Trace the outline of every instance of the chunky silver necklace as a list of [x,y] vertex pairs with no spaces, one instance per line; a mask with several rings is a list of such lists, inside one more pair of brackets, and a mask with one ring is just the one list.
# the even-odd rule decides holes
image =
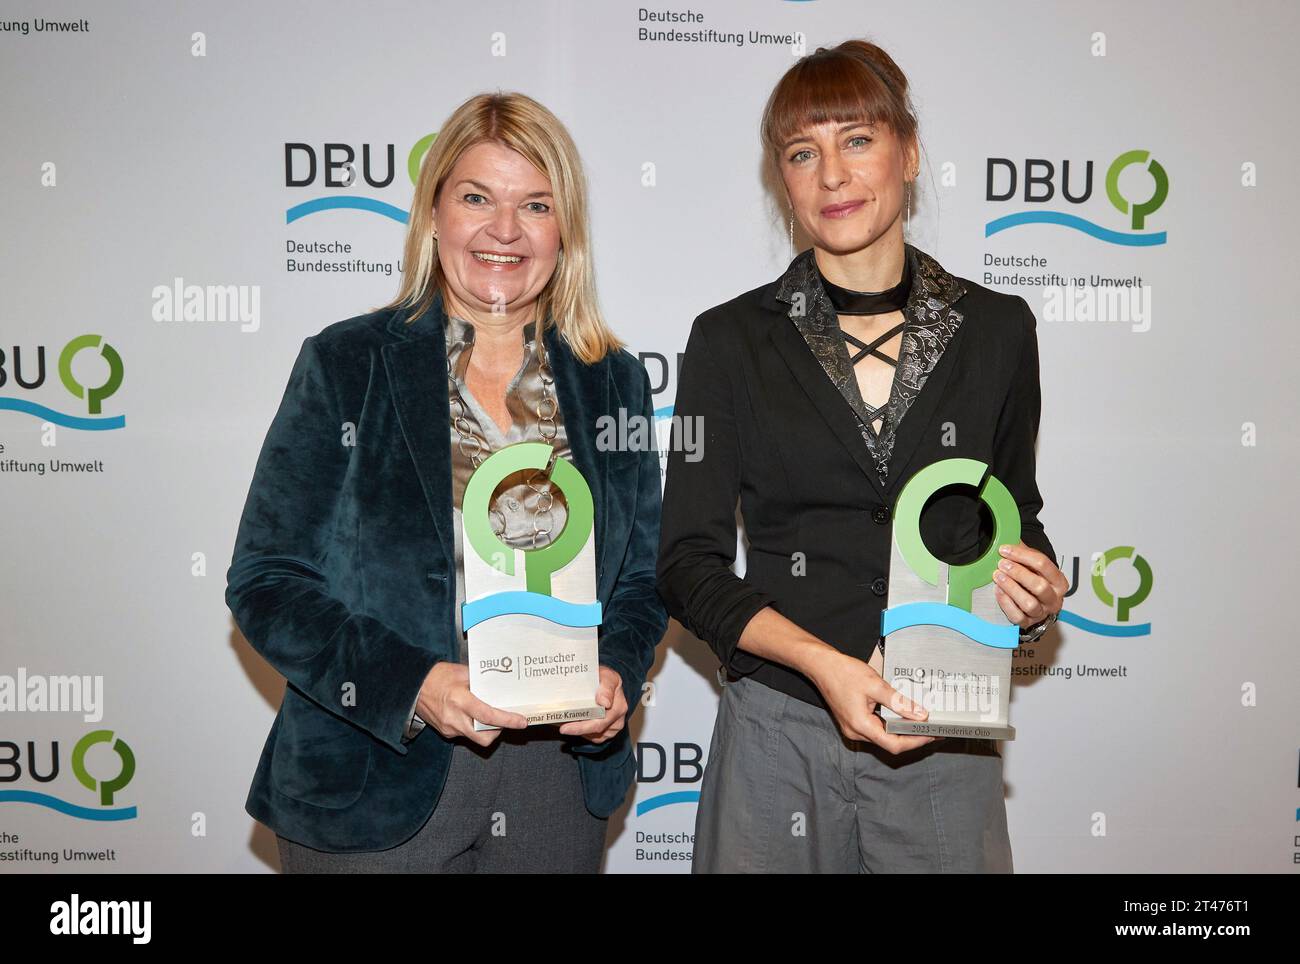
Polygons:
[[[447,370],[451,411],[451,424],[459,436],[458,445],[461,453],[476,470],[488,454],[488,446],[482,435],[482,429],[464,401],[452,370],[451,355],[448,351]],[[542,397],[534,407],[539,434],[545,443],[552,444],[558,433],[556,418],[559,405],[550,389],[554,380],[545,348],[543,334],[539,331],[535,337],[539,371],[542,384]],[[537,548],[539,539],[552,533],[554,497],[548,467],[534,471],[525,484],[538,496],[533,511],[532,548]],[[504,536],[506,525],[505,515],[493,504],[490,514],[494,533],[500,538]]]

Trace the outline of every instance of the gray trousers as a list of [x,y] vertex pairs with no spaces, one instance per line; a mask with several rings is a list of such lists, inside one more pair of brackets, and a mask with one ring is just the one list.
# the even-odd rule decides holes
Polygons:
[[845,740],[828,711],[745,677],[724,686],[702,785],[696,825],[693,872],[887,873],[910,872],[1013,872],[1003,792],[1002,759],[994,741],[945,738],[895,756],[870,743]]
[[[443,791],[429,819],[415,835],[397,847],[375,852],[337,853],[318,851],[277,835],[283,873],[598,873],[604,850],[607,822],[586,810],[576,756],[563,749],[568,740],[549,727],[532,727],[523,731],[506,731],[486,750],[460,739],[454,743],[450,768]],[[439,739],[432,730],[417,738]]]

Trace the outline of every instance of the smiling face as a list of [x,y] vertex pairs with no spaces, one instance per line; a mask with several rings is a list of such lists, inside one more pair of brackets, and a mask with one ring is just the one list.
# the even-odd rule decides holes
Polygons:
[[906,183],[912,181],[918,168],[918,154],[915,143],[903,144],[887,124],[828,122],[805,129],[784,145],[778,166],[797,220],[816,246],[839,256],[861,250],[896,229],[901,239],[901,217]]
[[464,312],[472,318],[490,314],[518,315],[525,320],[531,318],[533,306],[555,271],[560,247],[560,233],[549,179],[519,153],[497,142],[483,142],[463,152],[435,199],[434,216],[440,264],[449,290],[449,310]]

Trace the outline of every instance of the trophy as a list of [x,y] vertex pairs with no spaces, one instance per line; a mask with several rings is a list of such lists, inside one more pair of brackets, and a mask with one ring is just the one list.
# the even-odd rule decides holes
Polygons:
[[[1008,721],[1012,653],[1019,643],[1019,627],[1008,620],[995,599],[993,579],[1000,557],[998,546],[1020,542],[1020,509],[1004,484],[988,472],[987,464],[967,458],[951,458],[928,465],[910,478],[897,498],[892,529],[888,604],[881,617],[881,645],[884,651],[883,678],[902,694],[930,711],[926,722],[907,719],[882,704],[880,708],[886,732],[1012,741],[1015,731]],[[955,484],[971,485],[991,512],[995,529],[992,542],[976,562],[952,567],[930,553],[920,535],[920,516],[927,501],[938,489]]]
[[[606,711],[594,701],[599,685],[598,632],[603,610],[597,597],[593,538],[594,510],[590,488],[579,470],[544,441],[509,445],[486,458],[469,477],[463,497],[461,514],[465,599],[461,612],[468,648],[470,691],[487,704],[526,716],[529,725],[602,718]],[[569,513],[559,536],[542,548],[523,550],[505,544],[492,530],[488,517],[492,496],[502,481],[523,469],[547,469],[552,485],[563,493]],[[497,728],[475,720],[476,731]]]

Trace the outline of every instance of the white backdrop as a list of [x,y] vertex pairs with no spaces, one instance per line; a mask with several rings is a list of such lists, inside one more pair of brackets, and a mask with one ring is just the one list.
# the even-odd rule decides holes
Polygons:
[[[616,329],[648,361],[661,410],[672,409],[677,355],[698,312],[779,275],[793,254],[759,177],[758,117],[771,86],[800,51],[862,35],[885,45],[912,80],[926,154],[910,238],[957,275],[1025,296],[1038,315],[1043,394],[1039,463],[1045,526],[1074,585],[1064,623],[1019,660],[1012,712],[1019,739],[1004,746],[1009,817],[1017,871],[1285,870],[1300,862],[1298,652],[1291,634],[1296,436],[1294,257],[1297,63],[1290,48],[1300,20],[1294,3],[870,3],[829,0],[691,3],[702,23],[645,22],[635,3],[336,3],[4,4],[0,19],[0,191],[0,494],[0,867],[6,870],[275,870],[274,837],[245,814],[242,802],[284,684],[240,636],[223,602],[224,576],[256,455],[303,337],[393,296],[412,181],[407,156],[464,98],[486,89],[520,90],[546,103],[569,127],[588,166],[601,303]],[[695,806],[717,696],[710,651],[673,624],[655,669],[654,703],[636,714],[642,780],[611,828],[610,871],[687,870]],[[1042,274],[1095,286],[1128,278],[1149,299],[1141,320],[1052,320]],[[170,312],[162,288],[235,285],[248,313],[232,320]],[[1118,175],[1119,194],[1138,203],[1153,193],[1152,159],[1167,173],[1168,197],[1139,227],[1106,196],[1106,170],[1127,151],[1150,152]],[[1149,595],[1128,614],[1102,602],[1089,576],[1100,553],[1132,546],[1104,572],[1116,598],[1139,591],[1138,555],[1153,573]],[[328,185],[324,163],[329,144],[371,152],[370,178],[385,184]],[[30,678],[67,675],[103,684],[41,710]],[[75,387],[103,385],[111,370],[104,342],[121,358],[122,383],[94,409]],[[130,746],[136,770],[116,791],[114,740]],[[1026,199],[1026,176],[1045,171],[1051,163],[1051,200]],[[84,334],[99,336],[70,358],[67,383],[57,369],[66,344]],[[1045,258],[1046,268],[987,267],[987,257]],[[350,245],[349,251],[291,254],[290,245]],[[42,18],[81,29],[37,31]],[[75,746],[96,730],[110,742]]]

